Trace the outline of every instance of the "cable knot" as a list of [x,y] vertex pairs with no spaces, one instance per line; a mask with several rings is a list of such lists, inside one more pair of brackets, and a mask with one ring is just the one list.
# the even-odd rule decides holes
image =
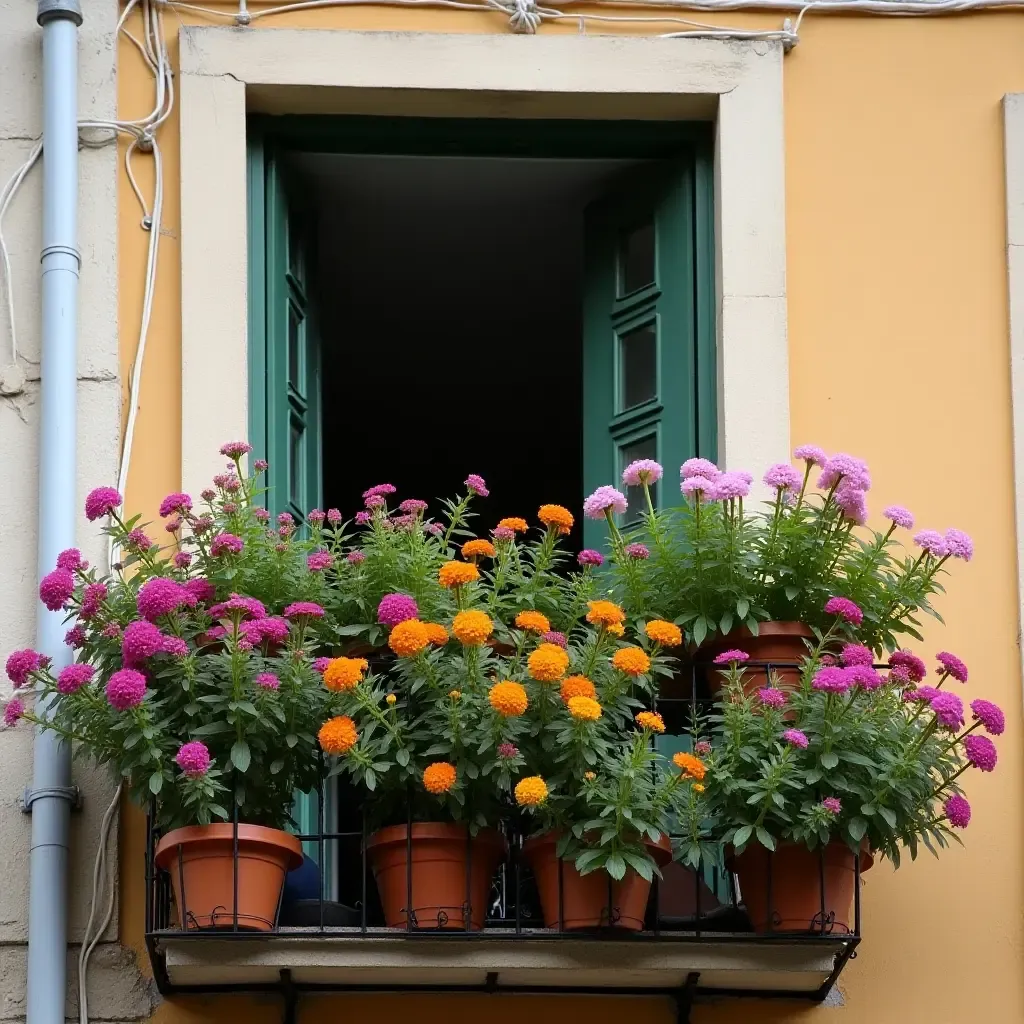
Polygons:
[[510,26],[513,32],[523,34],[535,34],[543,18],[538,10],[535,0],[508,0],[503,4],[510,13]]

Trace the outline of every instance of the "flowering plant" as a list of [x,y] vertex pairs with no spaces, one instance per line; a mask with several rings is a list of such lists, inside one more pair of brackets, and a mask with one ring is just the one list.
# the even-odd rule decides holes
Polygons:
[[923,660],[906,650],[895,651],[881,672],[873,664],[872,650],[861,644],[841,642],[829,632],[807,658],[799,687],[788,691],[767,683],[759,689],[744,681],[746,654],[727,650],[716,659],[728,685],[713,717],[713,746],[707,764],[711,809],[726,826],[722,839],[740,851],[753,840],[773,851],[779,842],[802,843],[812,849],[837,839],[855,850],[863,846],[898,865],[903,847],[915,858],[921,843],[934,853],[970,821],[970,807],[960,788],[960,777],[972,766],[987,773],[996,767],[997,751],[989,736],[1003,733],[1005,717],[996,705],[979,698],[970,705],[972,720],[966,727],[964,703],[946,684],[967,682],[968,672],[962,660],[947,652],[938,653],[935,686],[922,685],[928,671]]
[[[122,559],[105,575],[88,566],[77,550],[65,551],[40,585],[40,597],[51,611],[66,610],[72,623],[65,642],[78,652],[78,660],[55,671],[44,657],[32,650],[16,651],[7,659],[7,674],[20,693],[4,709],[8,725],[23,717],[66,738],[81,752],[116,771],[140,805],[155,797],[159,828],[232,818],[234,805],[241,821],[284,828],[295,790],[310,790],[319,780],[320,763],[314,735],[336,701],[314,669],[313,656],[331,628],[323,607],[333,557],[312,540],[299,539],[292,517],[284,512],[272,527],[269,514],[255,503],[259,475],[267,466],[257,461],[253,475],[243,472],[241,461],[250,446],[236,441],[220,449],[232,461],[202,495],[200,508],[187,493],[168,494],[160,506],[169,543],[158,546],[135,518],[121,518],[121,494],[103,486],[89,493],[85,509],[89,521],[101,521]],[[28,691],[46,703],[29,710],[23,698]]]
[[[743,624],[756,635],[759,621],[799,621],[823,634],[835,620],[827,600],[837,594],[855,603],[864,615],[859,637],[875,651],[896,649],[903,634],[919,639],[919,613],[935,615],[929,599],[939,591],[949,558],[971,559],[973,542],[962,530],[920,531],[912,537],[918,552],[902,555],[895,531],[914,528],[914,516],[899,505],[882,510],[889,524],[884,532],[862,530],[867,520],[866,495],[872,481],[863,461],[842,453],[830,457],[814,446],[801,446],[794,453],[803,469],[785,463],[771,466],[762,477],[773,498],[752,512],[745,505],[754,478],[743,471],[722,472],[707,459],[689,459],[680,469],[683,505],[656,512],[650,500],[650,486],[662,476],[662,467],[648,460],[632,464],[622,474],[625,484],[643,489],[648,509],[640,524],[624,536],[616,526],[614,514],[625,509],[625,498],[612,488],[601,488],[586,501],[587,514],[607,519],[619,592],[630,611],[642,616],[661,615],[683,626],[688,640],[698,644],[719,631],[724,634]],[[815,489],[811,484],[815,467],[819,468]]]

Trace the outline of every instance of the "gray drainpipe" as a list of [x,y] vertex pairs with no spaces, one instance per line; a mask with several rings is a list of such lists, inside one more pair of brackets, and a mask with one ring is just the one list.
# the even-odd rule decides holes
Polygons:
[[[38,568],[41,576],[53,568],[59,551],[75,545],[76,495],[76,410],[78,286],[80,259],[77,247],[78,168],[77,87],[78,29],[83,19],[78,0],[38,0],[37,20],[42,29],[43,73],[43,200],[41,274],[41,414],[39,464]],[[30,865],[27,990],[27,1024],[64,1024],[67,975],[67,885],[71,805],[76,797],[71,785],[71,750],[48,733],[35,734],[32,789],[26,794],[25,806],[32,814]],[[37,621],[37,648],[51,658],[56,669],[70,661],[70,650],[63,642],[63,614],[47,612],[40,603]]]

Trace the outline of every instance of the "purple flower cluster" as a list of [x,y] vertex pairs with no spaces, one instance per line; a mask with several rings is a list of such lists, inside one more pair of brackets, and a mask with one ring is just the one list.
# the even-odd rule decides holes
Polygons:
[[6,673],[16,690],[28,682],[30,674],[39,670],[44,665],[44,657],[33,649],[23,649],[12,652],[8,657],[6,663]]
[[352,551],[347,556],[347,561],[352,564],[357,565],[366,560],[366,555],[360,551]]
[[549,643],[554,644],[564,649],[567,649],[567,638],[564,633],[556,631],[548,631],[540,635],[540,641],[543,643]]
[[142,553],[154,546],[152,541],[141,527],[137,527],[128,533],[125,539],[125,546],[128,550]]
[[782,733],[782,737],[785,742],[791,746],[800,749],[806,749],[809,744],[808,738],[801,730],[795,729],[787,729]]
[[852,686],[858,686],[865,690],[875,690],[882,686],[885,681],[879,673],[869,664],[856,664],[843,669]]
[[85,509],[86,518],[90,521],[94,521],[111,513],[122,504],[123,498],[116,489],[109,487],[100,487],[92,490],[86,498]]
[[627,509],[627,499],[622,493],[613,487],[606,485],[600,487],[584,500],[583,506],[584,516],[593,519],[603,519],[608,511],[620,515],[625,513]]
[[692,497],[696,496],[702,500],[713,500],[712,496],[715,490],[715,485],[714,481],[707,477],[702,475],[694,475],[684,479],[681,484],[681,492],[688,497]]
[[936,672],[941,675],[948,675],[959,682],[964,683],[968,682],[968,669],[965,663],[958,657],[948,652],[942,651],[937,653],[936,658],[940,665]]
[[816,485],[819,489],[827,491],[844,485],[858,491],[866,491],[870,489],[871,481],[867,466],[862,460],[847,454],[839,453],[826,460]]
[[492,531],[493,538],[497,541],[507,542],[515,539],[515,532],[512,528],[504,526],[497,526]]
[[912,529],[915,521],[913,514],[904,507],[896,505],[890,505],[883,509],[883,516],[891,521],[894,525],[908,529]]
[[594,567],[598,567],[602,565],[604,561],[603,555],[598,551],[591,549],[584,549],[579,552],[577,556],[577,560],[580,565],[585,567],[589,566]]
[[826,797],[821,802],[821,807],[830,814],[835,816],[840,814],[842,810],[841,801],[835,797]]
[[67,646],[77,649],[84,647],[86,640],[86,632],[83,626],[77,624],[65,633],[64,642]]
[[759,688],[757,692],[759,700],[762,705],[776,709],[784,707],[786,703],[786,696],[781,690],[771,687]]
[[650,556],[650,551],[648,547],[642,543],[637,542],[627,545],[624,549],[624,554],[629,558],[635,560],[647,560]]
[[75,582],[73,573],[69,569],[57,568],[42,578],[39,588],[39,595],[42,602],[50,611],[59,611],[72,596],[74,592]]
[[89,565],[82,557],[81,552],[75,548],[63,550],[58,556],[56,562],[56,567],[73,572],[86,569]]
[[797,447],[793,453],[794,458],[804,461],[812,465],[817,465],[824,468],[828,461],[828,457],[824,450],[817,446],[813,445],[803,445]]
[[855,644],[848,644],[843,647],[840,656],[840,660],[842,664],[846,666],[861,665],[871,666],[874,660],[873,653],[870,649],[863,645]]
[[175,636],[168,636],[163,638],[160,652],[176,657],[182,658],[187,656],[190,652],[187,642],[182,638]]
[[812,685],[815,690],[839,694],[847,692],[852,684],[848,670],[835,666],[827,666],[818,670],[814,677]]
[[91,681],[95,671],[92,666],[84,663],[74,663],[64,667],[60,672],[57,679],[57,688],[60,693],[66,695],[72,694]]
[[975,699],[970,706],[974,716],[988,733],[992,735],[1001,735],[1005,729],[1005,717],[1003,712],[995,703],[982,699]]
[[470,492],[480,497],[485,498],[489,496],[489,491],[482,476],[475,474],[469,474],[464,483]]
[[153,577],[145,582],[140,589],[137,598],[137,606],[139,614],[149,621],[154,622],[160,618],[173,612],[184,605],[195,606],[197,599],[187,588],[176,580],[160,577]]
[[863,621],[863,612],[852,600],[839,596],[830,597],[824,607],[825,614],[834,615],[855,626],[860,626]]
[[262,602],[254,598],[238,594],[233,592],[227,601],[222,602],[211,607],[209,611],[210,616],[215,619],[226,619],[235,617],[238,612],[244,617],[259,619],[266,617],[266,609]]
[[802,483],[802,474],[788,463],[776,463],[769,467],[763,477],[763,481],[766,486],[779,490],[798,490]]
[[415,515],[423,513],[428,507],[428,503],[421,499],[410,498],[402,501],[399,506],[399,509],[402,513]]
[[958,794],[953,794],[945,801],[944,810],[951,826],[957,828],[967,828],[971,818],[971,808],[966,798]]
[[274,616],[254,619],[243,623],[240,628],[242,634],[254,647],[265,642],[277,645],[283,644],[287,639],[290,628],[288,623],[282,618]]
[[125,629],[122,638],[122,655],[126,664],[137,664],[157,653],[162,649],[164,638],[158,627],[149,621],[141,620],[132,621]]
[[640,486],[645,482],[649,485],[655,483],[663,477],[663,467],[654,460],[646,459],[632,461],[622,472],[622,483],[627,486]]
[[294,602],[286,607],[283,613],[286,618],[298,618],[302,617],[311,618],[322,618],[325,614],[324,609],[319,605],[313,602]]
[[970,763],[984,772],[992,772],[996,766],[998,757],[996,748],[992,741],[986,736],[970,735],[964,738],[964,748],[967,759]]
[[237,554],[242,551],[244,544],[242,539],[232,534],[226,532],[222,532],[213,538],[210,547],[210,553],[213,557],[217,557],[227,554]]
[[187,581],[184,585],[185,589],[196,599],[197,603],[207,603],[215,597],[215,589],[213,585],[209,580],[200,577]]
[[322,571],[332,565],[334,560],[333,556],[330,552],[321,550],[311,553],[307,558],[307,567],[312,572],[317,572]]
[[175,758],[176,762],[185,775],[195,778],[205,775],[211,765],[211,759],[209,751],[205,744],[200,741],[193,740],[182,745]]
[[380,601],[377,612],[378,622],[389,627],[393,627],[404,621],[417,618],[419,611],[417,603],[411,596],[396,593],[385,595]]
[[100,608],[108,593],[107,587],[102,583],[92,583],[86,585],[83,590],[82,601],[79,613],[79,618],[87,620],[92,618],[99,612]]
[[896,651],[890,656],[888,664],[893,669],[902,669],[909,680],[916,683],[923,681],[927,675],[927,667],[923,660],[909,651],[900,649]]
[[732,664],[738,664],[749,660],[749,654],[743,651],[736,649],[731,649],[720,653],[713,659],[713,663],[717,665]]
[[953,557],[968,561],[973,557],[974,549],[973,541],[967,533],[955,528],[950,528],[946,532],[944,537],[949,553]]
[[126,711],[141,704],[144,698],[146,689],[146,678],[143,673],[131,668],[124,668],[113,673],[107,683],[105,692],[109,704],[119,711]]
[[4,724],[8,727],[14,727],[24,714],[25,708],[23,701],[17,698],[13,698],[6,703],[4,710]]
[[964,723],[964,711],[963,704],[960,698],[951,692],[940,691],[930,700],[931,707],[934,712],[939,723],[946,728],[954,730],[959,729]]
[[714,480],[720,475],[720,471],[716,465],[709,460],[697,457],[689,459],[682,464],[680,471],[680,481],[695,477],[703,477],[708,480]]
[[948,544],[944,537],[938,532],[933,530],[924,530],[917,533],[913,539],[915,544],[934,557],[941,558],[948,556],[949,552]]
[[269,672],[259,673],[255,678],[255,682],[258,687],[265,690],[277,690],[280,685],[280,680],[276,674]]
[[162,518],[166,518],[174,514],[183,514],[192,510],[193,504],[192,498],[189,494],[182,492],[176,492],[168,495],[163,499],[159,507],[159,514]]

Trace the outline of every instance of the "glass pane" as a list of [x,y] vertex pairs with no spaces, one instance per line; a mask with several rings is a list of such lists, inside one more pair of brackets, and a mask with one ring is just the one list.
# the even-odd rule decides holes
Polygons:
[[301,384],[301,356],[302,316],[290,302],[288,308],[288,381],[292,388],[301,394],[304,390]]
[[620,404],[623,411],[657,397],[657,360],[656,327],[654,323],[649,323],[620,336],[620,377],[621,385]]
[[300,421],[292,419],[290,426],[289,455],[289,500],[303,507],[302,481],[303,477],[303,442],[304,430]]
[[649,221],[624,234],[622,238],[620,252],[620,295],[625,295],[655,282],[655,232],[653,223]]
[[[620,473],[632,462],[643,459],[657,460],[657,439],[654,434],[628,443],[620,449]],[[642,485],[626,486],[628,506],[625,522],[636,521],[647,508]],[[649,484],[653,505],[657,508],[657,494],[658,484]]]

